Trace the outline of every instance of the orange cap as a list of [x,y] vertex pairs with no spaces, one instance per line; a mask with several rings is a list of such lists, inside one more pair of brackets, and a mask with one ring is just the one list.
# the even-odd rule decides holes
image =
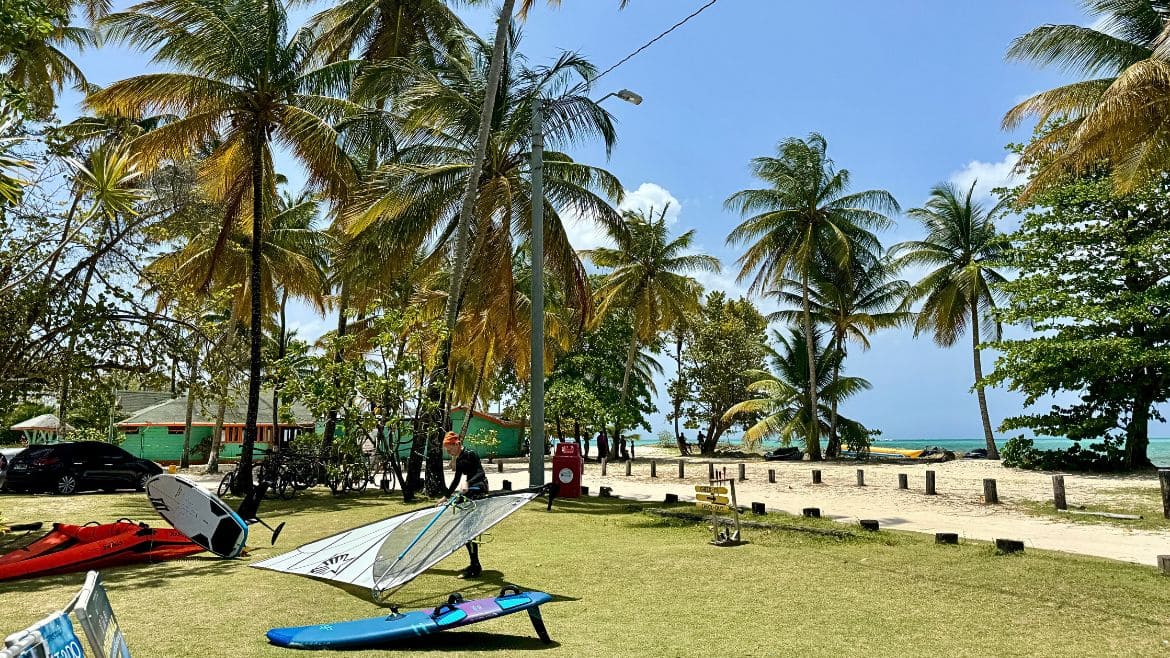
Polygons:
[[446,446],[461,444],[461,440],[458,434],[452,431],[446,433],[443,441],[443,445]]

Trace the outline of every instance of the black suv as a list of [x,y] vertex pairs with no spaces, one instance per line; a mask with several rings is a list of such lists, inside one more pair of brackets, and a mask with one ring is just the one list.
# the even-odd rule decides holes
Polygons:
[[162,471],[161,467],[151,461],[138,458],[113,444],[85,441],[31,446],[12,458],[4,475],[3,488],[10,491],[50,491],[66,495],[85,490],[145,489],[146,480]]

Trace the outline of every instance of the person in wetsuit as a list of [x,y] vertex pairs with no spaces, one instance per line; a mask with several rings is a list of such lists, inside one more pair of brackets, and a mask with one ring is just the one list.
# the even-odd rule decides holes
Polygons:
[[[465,478],[466,484],[460,489],[464,496],[473,499],[482,497],[488,493],[488,481],[479,457],[473,450],[465,449],[459,436],[454,432],[448,432],[444,438],[443,445],[454,461],[455,475],[447,491],[448,498],[454,494],[461,480]],[[478,554],[478,543],[474,540],[466,544],[470,559],[470,565],[460,573],[459,578],[474,578],[483,573]]]

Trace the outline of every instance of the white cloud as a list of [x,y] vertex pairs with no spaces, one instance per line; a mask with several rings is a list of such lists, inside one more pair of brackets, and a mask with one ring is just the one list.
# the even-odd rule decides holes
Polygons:
[[949,177],[949,181],[955,184],[964,192],[974,183],[976,183],[975,196],[982,199],[988,199],[992,196],[991,191],[996,188],[1018,184],[1021,179],[1014,171],[1020,156],[1009,152],[1002,161],[989,163],[977,160],[972,161]]
[[[667,223],[672,225],[677,222],[682,210],[682,203],[666,189],[652,182],[644,182],[632,191],[626,190],[624,200],[619,206],[619,210],[640,210],[649,211],[652,207],[657,213],[669,203],[669,208],[666,214]],[[566,225],[566,231],[570,242],[576,250],[585,250],[603,246],[612,246],[605,229],[590,218],[582,216],[570,210],[562,213],[562,217]]]
[[666,208],[666,220],[668,225],[676,224],[682,209],[682,204],[668,190],[652,182],[643,182],[636,190],[632,191],[627,190],[619,209],[623,211],[631,210],[648,212],[653,210],[656,215]]

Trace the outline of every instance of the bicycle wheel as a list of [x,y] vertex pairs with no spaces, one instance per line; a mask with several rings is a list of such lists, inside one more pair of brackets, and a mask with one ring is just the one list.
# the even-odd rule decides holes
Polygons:
[[218,486],[217,491],[217,495],[220,497],[224,497],[230,492],[234,485],[235,475],[235,470],[226,472]]
[[362,492],[368,487],[370,479],[370,474],[368,464],[363,461],[352,465],[351,472],[351,490],[358,492]]
[[289,473],[279,475],[277,487],[277,492],[280,498],[287,500],[292,499],[295,495],[296,491]]

